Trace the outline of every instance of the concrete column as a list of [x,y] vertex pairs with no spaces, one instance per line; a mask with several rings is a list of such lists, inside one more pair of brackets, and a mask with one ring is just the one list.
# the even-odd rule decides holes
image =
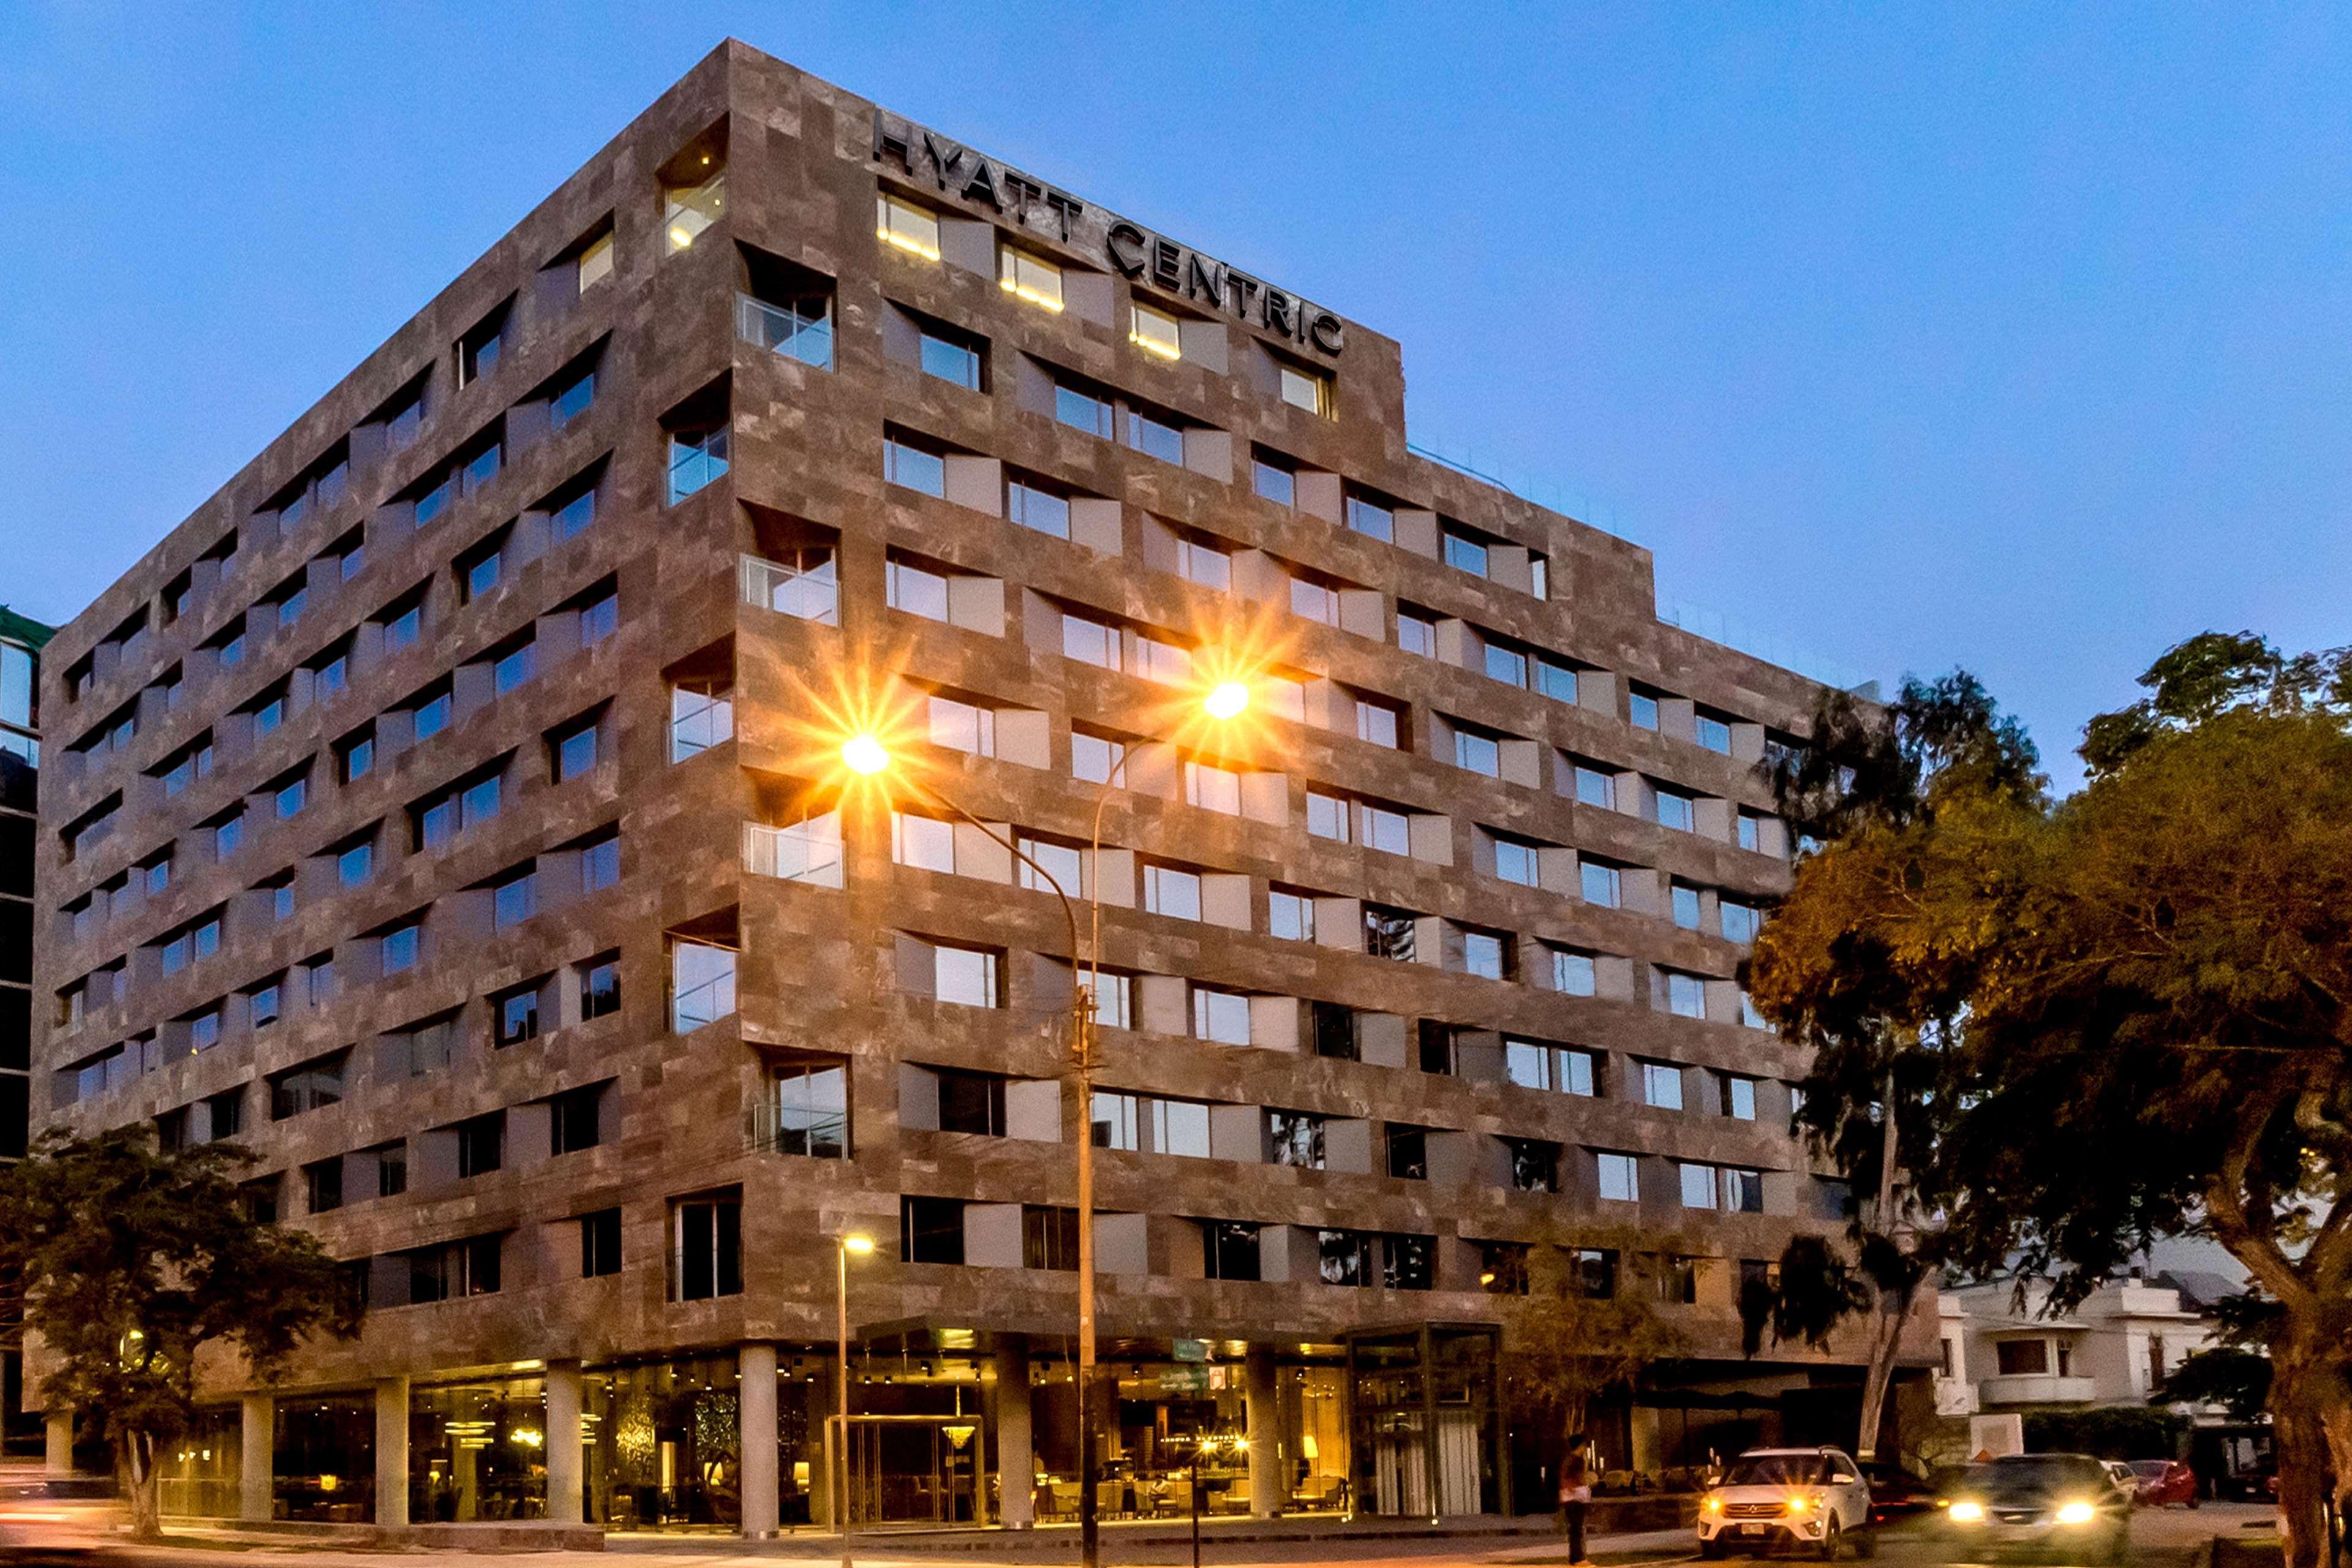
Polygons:
[[1252,1517],[1263,1519],[1278,1517],[1287,1499],[1280,1446],[1281,1425],[1277,1372],[1271,1349],[1253,1347],[1248,1353],[1245,1364],[1246,1433]]
[[49,1409],[45,1415],[45,1471],[51,1476],[68,1476],[73,1472],[74,1413],[69,1406]]
[[1029,1352],[1024,1335],[1003,1335],[994,1353],[994,1417],[1000,1501],[1000,1523],[1007,1529],[1026,1530],[1034,1525],[1034,1453]]
[[409,1437],[410,1384],[405,1375],[378,1379],[374,1386],[374,1415],[375,1522],[379,1527],[404,1528],[409,1524]]
[[744,1343],[739,1350],[739,1404],[741,1496],[741,1532],[746,1539],[771,1539],[779,1533],[778,1460],[779,1451],[777,1353],[772,1343]]
[[547,1517],[552,1522],[566,1524],[582,1522],[585,1518],[583,1494],[583,1450],[581,1439],[582,1364],[578,1360],[549,1361],[545,1379],[546,1400]]
[[266,1521],[273,1518],[275,1415],[274,1397],[267,1394],[247,1394],[241,1400],[240,1521]]

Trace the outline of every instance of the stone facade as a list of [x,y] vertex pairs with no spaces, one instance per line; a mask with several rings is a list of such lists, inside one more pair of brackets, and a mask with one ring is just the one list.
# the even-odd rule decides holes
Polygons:
[[[1832,1377],[1852,1357],[1738,1363],[1738,1271],[1837,1211],[1785,1128],[1801,1054],[1742,1020],[1740,920],[1788,887],[1788,847],[1755,764],[1812,709],[1809,681],[1657,620],[1648,552],[1407,451],[1398,345],[735,43],[715,51],[58,636],[45,691],[56,749],[42,805],[37,1104],[73,1128],[156,1119],[172,1138],[235,1130],[263,1156],[255,1199],[312,1228],[372,1293],[363,1335],[303,1354],[275,1428],[283,1506],[289,1393],[379,1397],[385,1489],[401,1473],[396,1417],[431,1384],[524,1377],[559,1411],[602,1366],[783,1363],[787,1429],[824,1409],[840,1233],[880,1242],[851,1272],[852,1316],[902,1369],[889,1387],[971,1378],[1004,1469],[1028,1468],[1000,1382],[1035,1380],[1040,1468],[1075,1306],[1062,1258],[1081,1108],[1066,1082],[1071,939],[1063,907],[997,837],[1100,894],[1104,1021],[1098,1162],[1104,1360],[1203,1398],[1341,1366],[1348,1336],[1380,1327],[1499,1322],[1520,1244],[1621,1247],[1620,1288],[1654,1289],[1693,1344],[1689,1378],[1772,1390]],[[879,727],[898,760],[891,795],[839,766],[844,735]],[[746,1530],[773,1524],[762,1488],[808,1490],[787,1440],[781,1484],[747,1462],[735,1485]],[[1256,696],[1228,729],[1200,719],[1201,689],[1238,675]],[[1314,1501],[1380,1507],[1365,1459]],[[845,1068],[847,1158],[815,1157],[836,1134],[825,1068]],[[1011,1519],[1057,1503],[1050,1482],[976,1505]],[[728,1407],[764,1453],[763,1398]],[[1105,758],[1125,756],[1088,857]],[[1493,1448],[1482,1486],[1449,1500],[1501,1507]]]

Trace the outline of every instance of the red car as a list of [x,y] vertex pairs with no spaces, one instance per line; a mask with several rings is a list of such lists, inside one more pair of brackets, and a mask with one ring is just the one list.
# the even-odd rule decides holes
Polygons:
[[2134,1498],[2139,1507],[2184,1505],[2194,1510],[2199,1504],[2197,1481],[2189,1465],[2179,1460],[2149,1459],[2131,1462],[2130,1468],[2138,1480]]

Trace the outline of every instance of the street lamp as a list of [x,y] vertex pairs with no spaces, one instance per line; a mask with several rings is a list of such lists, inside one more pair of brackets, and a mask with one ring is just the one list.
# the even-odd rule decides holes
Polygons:
[[[1092,1116],[1094,999],[1099,985],[1101,907],[1099,874],[1090,892],[1090,941],[1081,949],[1074,902],[1052,873],[1015,844],[958,803],[919,779],[901,773],[908,788],[968,822],[1037,873],[1060,903],[1068,928],[1073,978],[1072,1052],[1079,1120],[1076,1161],[1078,1327],[1076,1405],[1079,1441],[1081,1558],[1084,1568],[1098,1568],[1098,1503],[1094,1480],[1094,1441],[1089,1415],[1090,1392],[1097,1362]],[[872,732],[856,732],[842,743],[839,760],[854,773],[872,779],[887,772],[895,761],[884,742]],[[1242,679],[1218,680],[1200,700],[1200,710],[1222,728],[1241,717],[1252,704],[1251,689]],[[1106,809],[1112,792],[1118,786],[1132,752],[1123,747],[1118,761],[1102,781],[1094,816],[1088,865],[1098,868]]]
[[849,1260],[852,1256],[866,1257],[875,1252],[872,1237],[853,1232],[837,1237],[837,1375],[839,1433],[839,1516],[842,1568],[852,1568],[850,1458],[851,1437],[849,1420],[849,1341],[846,1306]]

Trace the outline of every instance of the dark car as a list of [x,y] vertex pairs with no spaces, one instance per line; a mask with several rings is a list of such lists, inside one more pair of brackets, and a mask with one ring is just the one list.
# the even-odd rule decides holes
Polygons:
[[1934,1482],[1916,1477],[1898,1465],[1879,1461],[1866,1461],[1860,1466],[1870,1490],[1869,1522],[1875,1527],[1896,1524],[1933,1513],[1944,1494]]
[[2031,1454],[2003,1458],[1969,1468],[1950,1495],[1944,1519],[1956,1548],[1971,1556],[2000,1552],[2051,1552],[2115,1563],[2127,1559],[2130,1542],[2131,1498],[2116,1486],[2100,1459],[2075,1454]]

